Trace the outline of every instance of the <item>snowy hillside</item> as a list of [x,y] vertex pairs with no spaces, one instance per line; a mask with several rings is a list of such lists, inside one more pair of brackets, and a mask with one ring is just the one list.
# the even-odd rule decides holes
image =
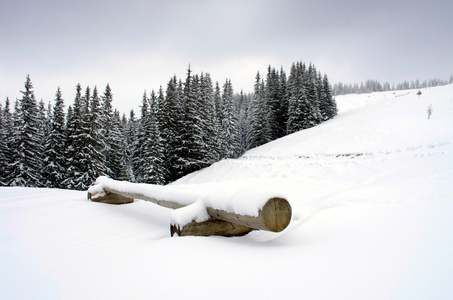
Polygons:
[[[208,168],[186,176],[172,184],[199,191],[208,190],[226,193],[233,188],[274,189],[282,193],[293,206],[293,220],[287,229],[280,233],[256,231],[240,238],[207,237],[170,237],[170,210],[142,201],[120,206],[87,202],[86,193],[48,189],[0,188],[0,299],[204,299],[366,299],[449,299],[453,293],[453,120],[453,84],[442,87],[423,89],[420,98],[415,91],[388,92],[337,97],[339,116],[314,128],[296,133],[249,151],[241,159],[221,161]],[[432,104],[433,114],[428,121],[427,106]]]

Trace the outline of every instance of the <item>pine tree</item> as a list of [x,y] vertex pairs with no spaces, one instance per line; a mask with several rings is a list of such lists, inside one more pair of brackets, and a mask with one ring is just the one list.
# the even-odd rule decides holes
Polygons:
[[125,149],[124,148],[125,140],[123,130],[120,118],[119,111],[115,109],[113,116],[110,122],[110,128],[108,138],[106,141],[109,146],[108,147],[109,151],[106,160],[107,170],[109,171],[108,175],[114,179],[121,180],[127,180],[127,168],[124,168],[125,163],[124,156]]
[[[216,118],[217,136],[217,143],[220,144],[221,138],[221,134],[220,130],[222,126],[223,115],[222,108],[222,102],[221,91],[218,80],[216,83],[214,91],[214,102]],[[219,153],[219,159],[220,157],[220,152]]]
[[222,126],[220,129],[221,135],[220,146],[221,144],[220,153],[220,158],[237,158],[241,151],[240,143],[239,124],[237,116],[235,112],[233,98],[233,88],[230,80],[226,80],[223,90],[222,99],[222,111],[223,113]]
[[160,137],[162,141],[162,160],[163,158],[161,171],[164,179],[163,183],[165,184],[169,182],[170,178],[169,177],[169,161],[170,153],[168,145],[169,137],[169,111],[168,102],[164,94],[162,86],[161,85],[158,92],[157,101],[159,110],[156,112],[157,122],[159,127]]
[[78,84],[76,98],[74,102],[74,108],[72,113],[72,117],[68,126],[70,144],[66,152],[68,166],[64,186],[72,189],[85,190],[100,176],[106,174],[105,162],[105,158],[101,152],[104,146],[100,137],[100,101],[95,87],[92,97],[88,86],[86,89],[85,96],[81,96],[81,88]]
[[76,94],[73,105],[68,107],[66,133],[65,161],[65,165],[66,169],[65,178],[62,184],[64,188],[72,189],[76,186],[75,179],[76,178],[80,176],[80,168],[77,166],[78,164],[77,156],[81,150],[82,144],[83,141],[80,140],[79,135],[81,126],[82,112],[82,97],[81,93],[82,89],[79,83],[76,88]]
[[25,91],[22,91],[23,97],[19,102],[19,106],[16,106],[17,111],[15,111],[16,117],[15,131],[17,135],[14,147],[15,154],[13,158],[12,171],[12,176],[8,185],[17,186],[37,187],[42,185],[42,180],[40,172],[42,168],[42,147],[41,142],[42,138],[42,134],[39,130],[38,112],[37,103],[34,95],[32,83],[28,75],[25,84]]
[[315,67],[311,63],[308,69],[308,72],[305,72],[304,80],[305,80],[304,84],[306,88],[307,94],[307,103],[304,103],[304,113],[305,117],[303,121],[303,129],[311,128],[321,123],[323,120],[320,110],[319,97],[317,87],[317,72]]
[[5,161],[3,167],[0,171],[3,175],[2,176],[4,185],[7,185],[10,181],[12,172],[10,167],[13,161],[12,158],[14,146],[14,140],[15,136],[13,133],[13,121],[10,109],[10,105],[9,98],[6,98],[5,106],[2,113],[2,119],[3,137],[2,139],[4,144],[3,153]]
[[208,165],[204,155],[203,138],[201,123],[202,124],[199,108],[201,101],[200,84],[198,75],[192,76],[191,71],[189,66],[188,72],[184,86],[184,115],[182,131],[183,149],[183,156],[181,157],[183,161],[183,166],[182,175],[185,175],[200,169]]
[[137,182],[135,178],[134,166],[133,162],[134,148],[136,144],[138,127],[138,122],[135,118],[135,113],[131,109],[129,119],[126,126],[125,132],[125,138],[124,153],[123,157],[124,161],[125,176],[124,180],[133,182]]
[[147,92],[145,90],[142,99],[141,111],[141,115],[140,119],[137,124],[137,138],[135,141],[133,148],[133,164],[134,176],[137,182],[143,182],[144,175],[142,171],[142,166],[145,155],[144,152],[144,148],[141,146],[146,138],[145,123],[148,117],[149,111],[149,100],[147,96]]
[[323,83],[323,91],[326,103],[327,103],[326,107],[326,111],[325,116],[326,114],[327,119],[331,119],[336,116],[338,112],[336,102],[334,98],[332,97],[332,93],[329,81],[327,75],[325,74],[323,78],[322,85]]
[[279,93],[279,86],[280,80],[278,74],[275,69],[270,66],[268,68],[268,73],[266,79],[264,94],[266,104],[268,108],[268,119],[270,130],[270,139],[273,140],[283,136],[283,132],[281,132],[280,127],[281,101]]
[[179,178],[183,175],[183,169],[184,163],[183,158],[185,154],[183,148],[182,129],[184,125],[183,120],[184,112],[182,100],[182,84],[174,75],[170,80],[167,86],[166,93],[166,99],[168,110],[168,117],[167,124],[168,128],[167,145],[167,156],[168,180],[173,181]]
[[304,118],[306,117],[304,111],[305,105],[307,102],[307,98],[304,83],[304,71],[305,67],[301,64],[293,64],[291,71],[289,82],[289,91],[288,112],[288,116],[287,133],[290,134],[300,130],[304,129]]
[[0,186],[6,186],[7,175],[6,171],[8,166],[7,155],[8,150],[6,140],[6,135],[4,123],[4,118],[3,109],[0,103]]
[[246,95],[244,95],[242,89],[240,93],[240,98],[239,125],[240,139],[241,151],[240,153],[241,155],[247,151],[250,147],[252,130],[251,125],[252,125],[250,121],[249,114],[251,111],[251,103],[250,98]]
[[214,93],[211,78],[208,72],[207,75],[201,74],[200,81],[200,91],[201,95],[200,102],[201,124],[203,147],[206,153],[203,154],[205,157],[207,164],[211,164],[219,160],[219,147],[218,140],[219,130],[214,97]]
[[159,128],[157,116],[159,108],[158,107],[157,97],[155,95],[154,91],[151,92],[149,111],[144,116],[142,129],[143,131],[142,139],[140,144],[142,149],[142,154],[141,163],[138,173],[141,175],[140,182],[156,184],[163,184],[165,180],[163,169],[163,164],[164,152],[161,138]]
[[105,158],[102,151],[105,147],[101,132],[102,128],[101,121],[101,114],[100,99],[97,92],[97,88],[95,86],[91,98],[88,87],[84,101],[85,106],[83,110],[85,113],[82,118],[82,132],[84,132],[84,137],[85,141],[84,146],[82,149],[82,164],[83,176],[78,179],[78,183],[76,188],[84,190],[88,188],[99,176],[106,175]]
[[251,139],[251,148],[257,147],[270,141],[271,141],[271,130],[269,120],[269,108],[266,101],[265,94],[265,88],[264,83],[261,79],[259,72],[257,72],[255,83],[253,99],[252,100],[252,113],[251,113],[253,133]]
[[[108,83],[101,98],[100,121],[100,140],[104,143],[104,147],[101,151],[105,158],[106,174],[113,178],[118,179],[122,171],[121,160],[118,156],[118,152],[123,147],[119,144],[122,140],[119,120],[113,120],[114,116],[113,105],[112,107],[113,95],[110,87]],[[112,123],[117,122],[117,125]]]
[[61,184],[65,178],[64,176],[65,172],[65,148],[66,140],[64,106],[64,99],[63,101],[60,88],[58,88],[56,94],[55,103],[52,116],[49,135],[44,147],[45,152],[44,159],[43,177],[45,178],[45,186],[50,187],[55,187],[60,188],[65,187]]

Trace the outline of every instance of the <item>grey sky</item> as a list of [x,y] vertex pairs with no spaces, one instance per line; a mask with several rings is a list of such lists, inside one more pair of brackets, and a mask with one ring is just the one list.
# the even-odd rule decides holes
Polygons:
[[311,1],[205,0],[201,1],[99,0],[65,1],[59,0],[3,0],[0,4],[0,103],[8,97],[12,101],[21,96],[26,76],[30,74],[38,100],[53,101],[56,90],[60,85],[67,106],[71,104],[75,95],[75,87],[78,82],[84,87],[97,85],[100,94],[109,82],[114,94],[114,106],[127,114],[131,108],[137,111],[144,91],[165,87],[172,74],[184,79],[189,62],[195,73],[209,72],[214,81],[224,82],[226,78],[231,78],[235,91],[252,91],[255,74],[259,70],[264,74],[268,65],[289,70],[291,63],[296,61],[313,62],[321,72],[327,73],[331,82],[357,82],[374,79],[396,83],[406,80],[437,78],[448,79],[453,72],[453,16],[453,2],[446,0],[422,1],[329,1],[323,0]]

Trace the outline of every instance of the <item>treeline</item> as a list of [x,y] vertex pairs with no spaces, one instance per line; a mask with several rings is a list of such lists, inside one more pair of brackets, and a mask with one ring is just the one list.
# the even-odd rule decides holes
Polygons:
[[27,75],[22,98],[16,99],[13,110],[7,97],[4,109],[0,104],[0,186],[51,187],[86,190],[98,176],[105,175],[115,179],[158,184],[166,184],[192,172],[208,166],[221,159],[238,157],[247,150],[296,131],[312,127],[335,116],[337,112],[336,105],[327,76],[317,71],[314,65],[306,66],[303,62],[293,63],[288,78],[284,71],[269,67],[265,79],[257,72],[253,94],[234,93],[232,83],[228,79],[221,87],[217,81],[214,85],[209,74],[192,74],[190,66],[184,81],[175,76],[170,79],[164,92],[163,88],[143,95],[139,117],[132,109],[128,117],[112,107],[113,93],[108,83],[101,96],[96,88],[77,86],[73,105],[69,106],[66,113],[62,94],[58,87],[53,105],[49,103],[47,108],[43,101],[36,103],[31,80]]
[[340,82],[335,84],[334,85],[332,90],[334,96],[341,95],[351,94],[355,93],[356,94],[376,92],[387,91],[404,90],[413,89],[417,89],[440,86],[449,84],[453,84],[453,74],[447,82],[447,80],[435,79],[425,80],[421,83],[418,79],[414,81],[405,81],[396,85],[391,85],[387,82],[384,82],[383,84],[376,80],[368,80],[364,83],[344,84]]

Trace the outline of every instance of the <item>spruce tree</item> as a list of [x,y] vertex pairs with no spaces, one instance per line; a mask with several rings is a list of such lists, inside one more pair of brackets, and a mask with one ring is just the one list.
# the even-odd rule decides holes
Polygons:
[[134,148],[136,144],[137,137],[138,131],[138,122],[135,118],[135,113],[131,109],[129,118],[126,127],[125,132],[124,158],[124,164],[123,169],[125,169],[125,176],[126,176],[125,180],[133,182],[137,182],[135,178],[134,165]]
[[62,184],[64,188],[71,189],[76,187],[75,179],[81,176],[77,158],[81,150],[82,145],[83,141],[80,138],[79,134],[81,129],[82,115],[82,89],[79,83],[76,87],[76,94],[73,105],[68,107],[67,120],[66,140],[65,161],[65,165],[66,169],[65,178]]
[[265,93],[265,88],[264,81],[262,81],[259,72],[257,72],[255,83],[253,99],[252,100],[252,113],[251,113],[253,133],[251,139],[251,148],[257,147],[270,141],[271,141],[271,130],[269,120],[269,107],[266,100]]
[[4,123],[4,118],[3,109],[0,103],[0,186],[4,186],[6,185],[7,175],[6,171],[8,166],[7,155],[8,150],[6,140],[6,133]]
[[181,157],[183,161],[183,166],[182,175],[185,175],[200,169],[208,165],[204,155],[202,124],[199,108],[201,104],[200,82],[198,75],[192,76],[191,71],[189,66],[188,72],[184,86],[184,117],[182,130],[183,150],[183,156]]
[[142,139],[140,143],[142,156],[141,160],[141,164],[139,168],[140,182],[156,184],[163,184],[165,180],[163,169],[163,162],[164,154],[162,140],[160,134],[157,116],[159,108],[158,107],[157,98],[153,90],[150,97],[150,102],[149,111],[144,116],[142,129],[143,131]]
[[220,129],[221,135],[220,146],[221,144],[220,153],[220,158],[237,158],[240,154],[241,150],[240,143],[239,124],[237,116],[234,108],[233,95],[233,88],[230,80],[226,80],[223,88],[222,101],[222,106],[223,118],[221,123],[222,125]]
[[149,111],[149,101],[146,90],[144,92],[142,99],[141,111],[141,115],[140,119],[137,124],[137,138],[135,141],[133,148],[133,164],[134,176],[137,182],[143,182],[144,175],[142,171],[143,170],[142,166],[145,158],[144,149],[142,146],[146,138],[145,123],[148,117]]
[[115,109],[113,113],[113,116],[109,123],[111,127],[110,128],[108,138],[106,141],[108,145],[108,157],[106,157],[106,168],[109,172],[108,175],[114,179],[120,180],[127,180],[127,168],[124,168],[125,163],[124,156],[125,148],[124,150],[125,139],[121,122],[120,118],[119,111]]
[[214,92],[211,78],[209,73],[205,74],[201,74],[200,79],[200,91],[201,95],[200,100],[201,126],[202,133],[203,147],[206,153],[203,154],[205,157],[207,164],[211,164],[219,160],[219,155],[218,132],[219,130],[217,117],[216,112],[216,107],[214,97]]
[[167,86],[166,93],[166,99],[168,110],[168,119],[167,123],[168,127],[167,145],[168,177],[168,181],[173,181],[179,178],[183,175],[183,169],[184,163],[183,158],[185,154],[184,152],[182,135],[184,110],[182,100],[182,84],[174,75],[170,80]]
[[23,96],[20,100],[15,112],[16,116],[15,130],[17,135],[14,146],[15,155],[13,157],[12,172],[9,185],[16,186],[38,187],[42,185],[42,178],[40,172],[42,168],[42,147],[41,142],[42,138],[42,134],[39,130],[38,112],[37,103],[34,95],[32,83],[28,75],[25,84],[25,91],[22,91]]
[[44,162],[43,175],[45,179],[45,185],[48,187],[55,187],[60,188],[64,187],[62,183],[65,177],[65,148],[66,140],[64,106],[64,99],[63,101],[60,88],[58,88],[56,94],[55,102],[50,127],[50,131],[44,147]]
[[300,64],[293,64],[289,81],[289,93],[288,110],[288,114],[287,133],[290,134],[300,130],[304,129],[305,107],[307,102],[306,89],[304,85],[304,66]]
[[14,141],[13,126],[13,122],[12,115],[10,109],[10,103],[9,98],[6,98],[5,106],[2,113],[3,140],[4,146],[5,147],[3,150],[5,162],[4,168],[0,170],[3,174],[3,180],[5,186],[10,182],[12,172],[11,167],[13,161],[12,158],[14,146]]

